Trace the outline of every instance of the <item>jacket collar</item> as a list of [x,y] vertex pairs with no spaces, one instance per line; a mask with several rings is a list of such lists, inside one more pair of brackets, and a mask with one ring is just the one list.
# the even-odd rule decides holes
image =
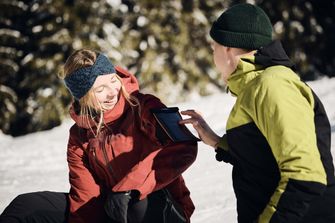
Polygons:
[[236,70],[232,73],[228,79],[227,85],[229,90],[233,95],[238,96],[248,83],[260,74],[261,71],[263,71],[263,67],[254,63],[255,57],[253,56],[244,56],[246,57],[241,57],[238,63]]
[[245,87],[248,83],[262,73],[267,67],[279,65],[285,66],[291,68],[295,67],[286,54],[279,40],[276,40],[271,43],[263,48],[259,49],[253,56],[247,56],[241,57],[238,63],[236,70],[232,73],[228,79],[227,85],[229,90],[232,94],[236,96],[240,94],[240,93]]

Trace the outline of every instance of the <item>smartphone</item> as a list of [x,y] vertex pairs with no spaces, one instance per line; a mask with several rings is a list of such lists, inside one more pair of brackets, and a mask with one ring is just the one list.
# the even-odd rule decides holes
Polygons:
[[152,109],[151,110],[151,111],[157,121],[166,134],[173,142],[194,141],[199,141],[201,140],[196,137],[195,137],[185,125],[179,124],[179,121],[183,120],[182,119],[182,117],[179,112],[179,108],[177,107],[166,107],[168,108]]

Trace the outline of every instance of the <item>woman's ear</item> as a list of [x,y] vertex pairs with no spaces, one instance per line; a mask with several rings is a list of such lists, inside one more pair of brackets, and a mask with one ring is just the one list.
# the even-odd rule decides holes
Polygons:
[[236,48],[228,47],[225,48],[226,52],[227,55],[230,60],[236,57],[237,53],[236,55]]
[[237,67],[241,55],[239,53],[239,49],[235,48],[227,47],[227,53],[226,51],[227,55],[228,63],[230,67],[231,71],[231,73],[233,73]]
[[230,66],[234,64],[235,64],[236,57],[235,48],[227,47],[224,48],[224,49],[226,52],[227,58],[227,62]]

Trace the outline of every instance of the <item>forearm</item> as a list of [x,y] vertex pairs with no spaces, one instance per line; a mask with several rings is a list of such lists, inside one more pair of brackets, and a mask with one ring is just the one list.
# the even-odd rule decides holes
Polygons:
[[125,177],[116,185],[113,187],[113,191],[117,191],[138,190],[140,193],[140,199],[146,198],[145,197],[154,191],[164,188],[182,174],[195,160],[197,153],[197,144],[192,142],[187,143],[181,143],[173,144],[169,146],[165,147],[151,153],[137,165],[133,168],[131,172]]

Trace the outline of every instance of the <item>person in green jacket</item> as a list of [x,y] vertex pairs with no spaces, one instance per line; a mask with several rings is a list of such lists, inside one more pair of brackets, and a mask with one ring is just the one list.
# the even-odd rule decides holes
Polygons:
[[183,124],[192,124],[202,141],[206,144],[215,148],[217,161],[223,161],[233,164],[233,185],[237,201],[238,223],[256,223],[299,223],[328,223],[335,222],[335,187],[334,166],[330,148],[331,144],[331,127],[324,108],[322,104],[311,88],[306,85],[292,69],[293,65],[286,54],[280,42],[272,39],[272,25],[266,13],[257,6],[249,4],[237,4],[223,12],[213,24],[210,31],[210,35],[213,40],[212,45],[215,64],[232,95],[236,96],[236,101],[227,120],[226,133],[221,138],[211,129],[201,115],[193,110],[182,111],[182,114],[190,116],[179,123]]

